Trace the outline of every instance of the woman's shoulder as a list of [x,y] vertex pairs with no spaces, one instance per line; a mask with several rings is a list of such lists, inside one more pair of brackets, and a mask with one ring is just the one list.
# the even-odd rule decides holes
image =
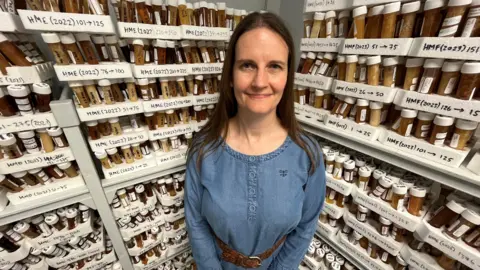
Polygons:
[[300,155],[300,159],[305,165],[309,167],[310,161],[311,163],[310,156],[316,161],[317,165],[318,164],[322,163],[322,154],[320,146],[316,139],[312,136],[308,134],[301,132],[298,137],[298,142],[295,142],[293,147],[294,151]]

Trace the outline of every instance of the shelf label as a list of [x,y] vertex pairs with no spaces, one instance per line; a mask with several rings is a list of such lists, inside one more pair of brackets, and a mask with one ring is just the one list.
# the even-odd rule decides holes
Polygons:
[[301,41],[301,46],[300,44],[301,51],[324,52],[338,52],[344,40],[344,38],[302,38]]
[[476,100],[462,100],[447,96],[433,95],[419,93],[415,91],[408,91],[399,89],[396,97],[395,98],[395,104],[407,108],[424,111],[449,116],[456,118],[465,119],[477,122],[480,122],[480,101]]
[[383,144],[420,157],[452,167],[456,167],[460,166],[463,161],[466,157],[470,149],[468,148],[464,151],[456,150],[447,146],[436,146],[431,144],[426,141],[422,140],[412,137],[404,137],[397,134],[391,131],[386,131],[380,140]]
[[80,260],[99,253],[104,251],[105,249],[103,245],[103,240],[101,240],[101,244],[94,248],[90,248],[89,250],[81,252],[66,256],[67,257],[56,259],[58,258],[47,259],[47,263],[51,266],[55,268],[60,268],[66,265]]
[[87,64],[77,65],[54,65],[54,68],[59,80],[62,81],[93,80],[106,79],[129,78],[133,77],[129,63],[120,63],[118,64],[105,64],[91,65]]
[[133,73],[135,78],[156,78],[161,76],[164,77],[169,77],[186,76],[189,74],[188,65],[152,65],[146,64],[148,65],[132,65],[133,69]]
[[382,267],[375,263],[374,262],[363,250],[361,251],[357,248],[356,247],[351,245],[344,237],[339,237],[340,239],[340,245],[344,247],[347,252],[348,253],[353,255],[353,257],[357,258],[362,261],[365,265],[367,265],[373,270],[385,270],[385,267]]
[[177,194],[173,197],[167,196],[169,195],[159,195],[161,194],[157,193],[157,196],[160,200],[161,204],[166,206],[170,206],[183,201],[184,199],[184,191],[180,191],[182,192],[177,192]]
[[52,113],[37,113],[37,114],[21,116],[0,117],[0,134],[15,132],[18,132],[43,128],[48,128],[53,126],[57,126],[56,119]]
[[340,208],[332,204],[326,203],[325,201],[324,206],[323,210],[326,212],[326,213],[335,218],[338,218],[342,216],[343,214],[343,209]]
[[342,194],[346,196],[350,195],[351,192],[353,187],[353,184],[350,184],[346,182],[342,179],[343,180],[338,180],[334,179],[331,175],[327,175],[327,186]]
[[320,269],[320,262],[317,262],[313,260],[315,259],[305,256],[303,260],[309,268],[309,269],[313,270],[317,270]]
[[123,38],[130,38],[153,39],[164,39],[177,40],[181,39],[181,34],[180,27],[174,26],[168,26],[152,24],[132,23],[118,22],[119,35]]
[[221,74],[223,70],[223,63],[211,63],[209,64],[188,64],[188,73],[191,75],[195,75],[214,74]]
[[192,96],[187,96],[185,97],[180,97],[168,99],[161,99],[148,101],[144,101],[143,103],[144,111],[147,112],[151,112],[162,111],[166,110],[182,108],[192,106],[193,104],[193,100]]
[[317,227],[316,231],[322,235],[328,238],[333,237],[338,230],[338,229],[332,227],[327,224],[321,223],[323,222],[318,221],[317,223]]
[[327,11],[333,10],[337,10],[346,9],[351,7],[350,1],[340,0],[307,0],[305,6],[305,12]]
[[[438,270],[438,266],[436,266],[433,264],[428,263],[423,261],[419,258],[415,256],[411,255],[407,261],[406,259],[406,261],[408,265],[411,265],[416,268],[414,269],[431,270]],[[413,253],[414,252],[417,254],[419,253],[415,251],[411,251],[409,251]],[[424,254],[421,255],[424,256],[428,256],[430,255]],[[434,262],[433,260],[432,258],[432,262]]]
[[182,39],[197,40],[228,40],[230,37],[230,28],[210,27],[203,27],[186,25],[182,25],[181,28]]
[[158,237],[157,236],[158,240],[154,241],[149,244],[145,245],[144,247],[140,249],[136,248],[132,249],[128,249],[128,252],[130,256],[138,256],[146,252],[154,247],[158,245],[163,241],[163,237]]
[[431,37],[429,38],[415,38],[415,39],[408,55],[410,56],[430,58],[447,58],[451,59],[474,60],[480,60],[480,38],[463,38],[459,37],[454,39],[450,38]]
[[294,83],[303,86],[317,88],[317,89],[330,90],[333,80],[332,78],[323,76],[321,75],[311,75],[307,74],[295,73]]
[[52,235],[47,238],[39,237],[40,239],[31,239],[32,244],[35,248],[40,249],[54,245],[63,242],[67,241],[74,237],[80,237],[88,234],[93,231],[92,225],[91,227],[91,221],[79,224],[75,229],[70,231],[65,228],[62,232],[56,232]]
[[70,148],[61,148],[49,153],[40,152],[36,154],[27,154],[19,158],[10,160],[6,159],[0,161],[0,174],[8,174],[32,169],[36,168],[49,166],[74,160],[75,159],[72,152]]
[[186,161],[186,150],[179,150],[181,151],[177,151],[160,156],[157,157],[157,161],[158,165],[159,165],[170,162],[179,160],[183,160]]
[[111,254],[104,254],[103,258],[99,261],[94,260],[90,263],[87,263],[86,267],[85,265],[85,270],[95,270],[104,268],[107,265],[116,261],[117,258],[116,257],[114,252],[109,253]]
[[97,151],[131,144],[143,142],[148,140],[148,131],[142,131],[140,132],[133,132],[125,133],[119,136],[112,136],[109,138],[103,138],[96,140],[89,140],[89,143],[93,151]]
[[25,30],[18,15],[14,14],[15,12],[16,14],[15,9],[13,5],[13,2],[6,2],[7,5],[11,5],[10,6],[5,8],[8,9],[0,13],[0,20],[2,23],[0,26],[0,32],[25,32]]
[[376,230],[376,229],[367,223],[363,223],[358,221],[353,215],[348,215],[348,218],[345,219],[347,225],[351,227],[373,242],[385,250],[392,255],[396,256],[400,250],[403,243],[398,243],[392,238],[388,238],[380,235]]
[[154,159],[150,159],[152,160],[148,160],[141,162],[135,162],[132,164],[127,166],[125,165],[120,166],[112,168],[113,169],[103,169],[106,178],[109,179],[118,176],[126,174],[128,174],[140,171],[149,168],[153,167],[157,164],[156,163]]
[[343,54],[349,54],[372,55],[381,55],[404,56],[408,54],[411,45],[414,39],[411,38],[393,38],[389,39],[345,39],[341,52]]
[[382,216],[410,231],[415,231],[417,227],[421,222],[421,219],[418,218],[411,215],[406,211],[400,212],[392,208],[390,204],[378,200],[369,196],[362,191],[356,190],[354,197],[356,202],[364,206]]
[[462,243],[463,246],[441,235],[441,232],[434,231],[434,233],[430,233],[424,241],[435,247],[441,251],[449,255],[453,258],[459,261],[469,267],[473,269],[480,269],[480,256],[477,250],[473,249],[470,250],[468,246]]
[[114,117],[143,113],[143,106],[141,100],[136,102],[127,102],[117,103],[109,105],[101,105],[93,106],[86,108],[77,108],[77,112],[81,121],[83,122]]
[[215,93],[213,94],[207,94],[195,96],[193,96],[193,104],[194,106],[198,106],[214,104],[218,103],[220,93]]
[[349,133],[353,136],[361,138],[367,140],[373,141],[377,140],[378,136],[381,134],[379,129],[366,124],[362,125],[357,124],[351,120],[345,119],[340,119],[333,115],[329,115],[325,122],[326,126],[336,129],[340,131]]
[[333,87],[333,92],[336,94],[354,97],[369,100],[376,101],[384,103],[390,103],[394,100],[397,89],[388,87],[380,86],[372,86],[364,84],[356,83],[351,83],[339,80],[335,80]]
[[84,186],[84,182],[82,176],[78,176],[74,178],[66,178],[57,180],[50,184],[46,185],[42,185],[31,187],[20,192],[14,193],[7,193],[7,197],[12,205],[16,205],[28,203],[32,201],[47,197],[56,194],[65,192],[81,186]]
[[188,133],[192,133],[194,130],[194,126],[191,124],[181,124],[173,127],[161,128],[157,130],[151,131],[149,132],[149,136],[150,140],[156,140],[163,139]]
[[305,105],[301,105],[297,103],[294,103],[295,109],[295,113],[301,114],[303,115],[307,118],[311,118],[315,119],[320,122],[324,122],[325,118],[330,114],[330,112],[322,109],[318,109],[311,106]]
[[106,15],[79,14],[73,13],[49,12],[45,11],[23,10],[18,10],[19,15],[26,30],[39,30],[55,32],[85,32],[92,33],[115,34],[115,31],[110,16]]

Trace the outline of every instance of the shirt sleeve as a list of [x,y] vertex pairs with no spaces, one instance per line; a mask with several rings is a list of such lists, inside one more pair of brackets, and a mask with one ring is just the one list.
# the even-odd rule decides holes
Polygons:
[[194,259],[199,269],[205,269],[220,270],[222,269],[220,261],[216,253],[215,242],[214,236],[212,234],[208,223],[201,213],[202,198],[204,189],[200,181],[195,162],[196,158],[192,158],[187,165],[185,191],[185,214],[188,233]]
[[287,237],[283,246],[268,268],[270,270],[298,270],[298,267],[303,259],[315,232],[319,214],[323,206],[325,195],[326,178],[325,171],[322,159],[320,158],[314,173],[309,176],[305,188],[305,197],[302,210],[302,217],[298,225]]

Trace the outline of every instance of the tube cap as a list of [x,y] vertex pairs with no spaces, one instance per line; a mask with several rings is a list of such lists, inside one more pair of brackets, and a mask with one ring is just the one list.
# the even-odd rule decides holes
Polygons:
[[466,62],[468,63],[464,63],[461,69],[461,73],[470,74],[475,74],[480,73],[480,63],[476,62]]
[[408,59],[407,60],[405,65],[407,68],[412,67],[417,67],[422,66],[424,62],[424,58],[410,58]]
[[72,166],[72,163],[70,162],[63,162],[65,163],[60,163],[56,165],[59,167],[59,168],[64,170],[67,169]]
[[24,97],[31,93],[30,92],[29,88],[23,85],[10,85],[6,87],[9,94],[10,95],[13,97]]
[[475,130],[478,126],[478,122],[471,121],[460,119],[459,118],[456,122],[455,126],[460,129],[465,130]]
[[472,2],[472,0],[449,0],[447,5],[448,7],[459,6],[463,6],[470,5]]
[[98,85],[101,86],[110,86],[111,84],[110,80],[106,79],[102,79],[98,81]]
[[356,101],[357,106],[369,106],[369,101],[364,99],[357,99],[357,103]]
[[328,11],[325,15],[325,19],[334,18],[336,17],[336,15],[335,11]]
[[462,61],[445,61],[442,67],[442,72],[455,72],[460,71],[462,67],[464,62]]
[[52,93],[51,89],[49,84],[43,83],[36,83],[32,85],[33,91],[34,93],[48,95]]
[[410,188],[410,190],[409,192],[411,196],[418,197],[425,197],[427,192],[425,188],[421,187],[413,186],[415,187]]
[[435,118],[435,114],[427,112],[426,112],[420,111],[422,112],[419,112],[417,117],[419,120],[426,121],[431,121]]
[[372,109],[377,110],[379,109],[382,109],[383,107],[383,103],[379,102],[370,102],[369,106],[371,110]]
[[352,17],[356,17],[358,16],[367,14],[367,7],[365,6],[361,6],[359,7],[358,7],[354,9],[353,9],[352,13]]
[[383,10],[383,14],[388,14],[400,11],[401,5],[402,4],[398,1],[399,2],[395,2],[388,4],[385,5]]
[[307,58],[311,59],[315,59],[316,58],[316,54],[312,52],[308,52],[307,57]]
[[47,131],[49,135],[54,137],[59,136],[63,134],[63,130],[59,127],[50,127],[52,128],[47,128]]
[[60,41],[60,36],[58,34],[54,33],[42,33],[41,35],[44,42],[49,43],[59,43]]
[[346,63],[354,63],[358,62],[358,56],[356,55],[349,55],[347,56],[346,57]]
[[406,14],[414,12],[418,12],[420,10],[421,6],[421,2],[419,1],[414,1],[416,2],[407,3],[402,5],[401,12],[401,14]]
[[381,216],[379,218],[380,223],[384,225],[391,225],[392,223],[391,221]]
[[406,109],[402,109],[401,113],[401,117],[406,118],[413,118],[417,117],[417,112],[416,110]]
[[454,118],[446,116],[437,115],[434,120],[434,124],[436,125],[443,126],[449,126],[453,125],[454,121]]
[[478,213],[470,209],[466,209],[462,212],[461,216],[468,221],[474,224],[475,225],[480,225],[480,217]]
[[399,60],[398,57],[388,57],[383,59],[382,64],[384,66],[392,66],[397,65],[399,64]]
[[314,20],[324,20],[325,18],[325,13],[321,12],[315,12],[314,16]]
[[60,39],[62,44],[71,44],[76,43],[76,40],[73,34],[69,33],[67,34],[62,34],[60,35]]
[[382,13],[384,9],[385,5],[379,5],[377,6],[371,7],[368,11],[367,16],[374,16],[382,14]]
[[381,57],[379,56],[370,56],[372,57],[368,57],[366,62],[368,66],[369,65],[373,65],[381,63]]
[[427,59],[424,63],[423,67],[426,68],[441,68],[443,65],[444,59]]
[[428,0],[427,2],[426,0],[424,7],[424,11],[433,9],[440,8],[444,6],[445,2],[444,0]]
[[344,169],[346,169],[350,170],[355,168],[355,162],[352,160],[348,160],[344,162],[343,165]]
[[408,189],[408,187],[407,186],[402,184],[396,183],[397,184],[393,184],[393,193],[403,195],[407,193]]
[[361,167],[358,171],[359,175],[362,177],[370,177],[372,173],[372,171],[366,167]]
[[339,19],[347,17],[350,17],[350,11],[348,10],[343,10],[345,11],[341,11],[338,16],[338,20]]

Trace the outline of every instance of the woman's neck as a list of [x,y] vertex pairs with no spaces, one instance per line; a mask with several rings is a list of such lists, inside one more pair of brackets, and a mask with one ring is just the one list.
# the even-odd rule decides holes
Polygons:
[[232,120],[232,131],[235,135],[245,137],[249,141],[252,139],[256,141],[267,136],[275,135],[279,130],[283,133],[284,130],[282,126],[279,118],[277,116],[275,111],[267,115],[260,116],[258,115],[253,115],[247,112],[243,112],[239,111],[236,116]]

